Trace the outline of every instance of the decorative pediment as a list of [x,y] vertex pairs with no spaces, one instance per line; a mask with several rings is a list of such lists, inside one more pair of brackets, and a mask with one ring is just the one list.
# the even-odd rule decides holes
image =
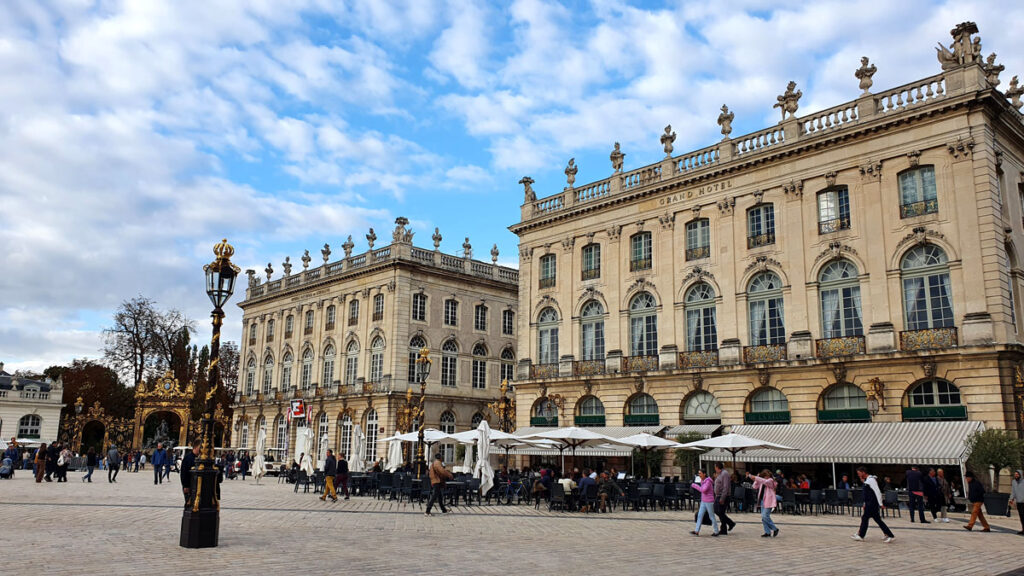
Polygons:
[[908,244],[912,244],[919,245],[927,243],[929,239],[943,239],[945,238],[943,234],[926,228],[922,226],[913,228],[911,233],[907,235],[898,242],[897,246],[897,250]]
[[746,268],[745,273],[748,273],[753,270],[756,270],[760,272],[767,271],[771,267],[781,268],[781,263],[771,257],[763,256],[758,256]]
[[823,260],[830,260],[838,258],[845,254],[856,255],[857,251],[853,248],[838,241],[831,241],[826,249],[821,252],[815,259],[815,265]]
[[783,185],[783,191],[785,195],[800,199],[802,197],[803,189],[803,180],[794,180],[789,183]]
[[701,281],[710,279],[713,280],[714,278],[713,274],[709,272],[701,266],[694,266],[688,272],[683,281],[684,285],[692,280]]
[[632,294],[641,291],[647,291],[656,292],[656,286],[645,278],[643,277],[639,277],[630,285],[626,291],[626,294]]
[[584,289],[581,294],[577,301],[576,306],[577,308],[584,302],[592,299],[596,299],[603,302],[605,301],[604,296],[602,292],[592,287],[587,287],[589,288]]

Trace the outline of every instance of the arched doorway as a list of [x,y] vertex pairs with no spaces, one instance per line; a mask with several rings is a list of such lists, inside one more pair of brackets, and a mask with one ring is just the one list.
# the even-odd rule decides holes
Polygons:
[[141,449],[146,450],[156,449],[157,443],[163,443],[165,449],[177,445],[179,441],[182,423],[180,417],[173,412],[159,411],[152,413],[147,416],[144,423]]
[[85,454],[90,448],[94,448],[99,455],[105,453],[105,449],[104,442],[106,430],[104,424],[98,420],[92,420],[84,425],[82,431],[79,452]]

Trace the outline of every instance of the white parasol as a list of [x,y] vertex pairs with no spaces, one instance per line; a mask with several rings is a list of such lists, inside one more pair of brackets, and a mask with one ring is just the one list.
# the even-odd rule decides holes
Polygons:
[[467,444],[463,446],[465,450],[464,455],[464,459],[462,467],[464,473],[472,473],[474,469],[473,452],[474,446],[471,444]]
[[354,429],[353,434],[353,442],[352,457],[349,463],[351,472],[365,472],[365,435],[358,424]]
[[736,453],[750,449],[769,448],[777,450],[791,450],[795,451],[799,449],[777,444],[738,434],[733,433],[717,437],[708,438],[688,443],[681,445],[685,448],[708,449],[722,449],[732,454],[733,458],[733,470],[736,470]]
[[311,477],[314,475],[315,471],[312,452],[314,448],[314,434],[313,430],[307,427],[302,429],[300,438],[297,443],[302,446],[301,450],[305,455],[300,465],[300,469],[306,472],[307,475]]
[[402,466],[403,459],[402,442],[398,440],[390,440],[385,469],[389,472],[393,472]]
[[556,441],[567,448],[572,448],[573,461],[575,465],[575,448],[609,444],[628,445],[617,439],[584,428],[574,427],[564,427],[523,436],[522,439],[529,442],[535,439],[543,439]]
[[328,436],[326,432],[320,437],[317,449],[317,466],[322,470],[326,461],[326,452],[328,448]]
[[[645,454],[653,450],[671,448],[694,450],[699,451],[699,448],[688,448],[680,443],[644,432],[621,438],[619,438],[619,442],[630,445]],[[645,462],[649,465],[649,461],[645,458]],[[648,469],[648,475],[650,475],[650,469]]]
[[260,479],[266,475],[267,471],[263,455],[266,448],[266,426],[261,426],[259,430],[255,450],[256,454],[253,460],[252,468],[252,472],[257,484],[259,484]]
[[[477,429],[478,437],[477,445],[479,450],[477,461],[473,472],[475,477],[481,478],[480,495],[486,495],[493,485],[493,480],[494,472],[490,462],[490,455],[491,431],[486,419],[479,424]],[[471,446],[467,446],[467,450],[471,449]]]

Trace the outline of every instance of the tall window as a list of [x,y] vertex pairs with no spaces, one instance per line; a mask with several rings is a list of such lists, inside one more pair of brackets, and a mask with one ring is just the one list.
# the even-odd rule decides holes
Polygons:
[[582,361],[604,360],[605,352],[604,327],[604,308],[597,300],[592,300],[583,306],[581,315],[582,329]]
[[19,419],[18,426],[18,438],[26,438],[37,439],[41,437],[41,417],[35,414],[28,414]]
[[473,349],[472,371],[471,376],[472,384],[472,388],[477,389],[482,389],[486,388],[486,356],[487,352],[485,347],[481,344],[476,344]]
[[624,422],[627,426],[632,425],[657,425],[660,421],[658,406],[654,398],[648,394],[644,393],[638,393],[631,398],[627,405],[627,411],[624,417]]
[[311,349],[307,348],[303,353],[301,372],[301,387],[304,391],[310,388],[312,381],[313,359],[313,353]]
[[552,307],[548,307],[540,312],[538,319],[538,364],[553,364],[558,362],[558,340],[559,320],[557,312]]
[[257,326],[255,322],[250,325],[249,336],[249,344],[253,346],[256,342],[257,334]]
[[788,400],[782,392],[774,388],[765,388],[760,390],[751,397],[751,412],[779,412],[788,411]]
[[699,391],[691,395],[687,400],[684,407],[683,416],[683,424],[711,423],[721,423],[721,408],[716,398],[710,393],[706,391]]
[[458,347],[453,338],[442,344],[441,384],[445,387],[455,387],[457,382],[457,361]]
[[240,437],[240,446],[243,448],[248,448],[249,446],[248,440],[249,436],[249,424],[247,420],[242,422]]
[[285,391],[291,389],[291,381],[293,357],[291,352],[287,352],[284,357],[282,363],[281,391]]
[[419,336],[415,336],[410,341],[408,355],[408,375],[407,380],[411,383],[418,383],[416,372],[416,361],[419,355],[420,350],[426,347],[425,340]]
[[415,293],[412,298],[412,320],[419,321],[425,321],[426,315],[426,309],[427,297],[425,294]]
[[285,338],[291,338],[293,333],[294,325],[294,315],[287,315],[285,322]]
[[686,346],[688,351],[712,351],[717,349],[717,333],[715,295],[714,289],[708,284],[703,282],[690,287],[685,296],[685,313],[687,336]]
[[311,310],[307,310],[305,314],[304,334],[308,335],[312,334],[314,323],[314,312]]
[[487,319],[488,307],[482,304],[475,305],[474,314],[474,329],[480,331],[487,331]]
[[355,340],[348,344],[346,351],[345,368],[345,385],[350,388],[355,387],[357,383],[358,368],[359,346]]
[[505,348],[501,353],[500,380],[503,381],[513,382],[515,373],[515,359],[513,351],[509,348]]
[[692,221],[686,224],[686,251],[685,256],[686,260],[694,260],[706,258],[710,257],[710,230],[709,219],[705,218],[700,218]]
[[383,369],[384,340],[378,336],[372,341],[371,346],[370,369],[370,381],[376,383],[382,381]]
[[[315,440],[317,449],[322,445],[327,446],[323,439],[327,436],[329,428],[329,418],[326,412],[322,412],[319,417],[317,435]],[[318,455],[322,458],[326,458],[326,453]]]
[[324,352],[321,387],[327,387],[331,385],[334,379],[334,374],[335,358],[336,354],[334,346],[330,344],[325,347]]
[[502,313],[502,335],[514,335],[514,312],[511,310],[503,310]]
[[447,326],[457,326],[458,322],[458,301],[454,299],[446,299],[444,305],[444,324]]
[[275,320],[270,318],[267,322],[266,337],[266,342],[272,342],[274,338]]
[[276,420],[276,440],[275,447],[280,450],[284,450],[288,440],[288,424],[286,418],[283,416],[278,416]]
[[905,255],[901,263],[906,329],[915,330],[949,327],[953,326],[953,314],[951,300],[951,293],[947,255],[936,245],[926,244],[914,248]]
[[372,321],[378,322],[383,320],[384,310],[384,294],[378,294],[374,296],[373,303],[373,310]]
[[336,305],[329,305],[326,310],[326,316],[325,321],[327,330],[332,330],[335,328],[336,318]]
[[836,260],[825,266],[819,276],[819,284],[821,304],[823,338],[833,338],[863,335],[861,308],[861,303],[857,267],[849,260]]
[[349,414],[345,414],[339,422],[340,428],[340,439],[339,452],[351,459],[351,445],[353,425],[352,419]]
[[482,414],[479,412],[473,414],[471,421],[471,429],[476,430],[484,419]]
[[850,207],[847,187],[839,187],[817,193],[818,205],[818,225],[820,235],[850,228]]
[[652,266],[652,236],[650,232],[640,232],[630,237],[630,271],[649,270]]
[[262,383],[262,393],[265,395],[270,395],[272,388],[272,382],[274,366],[274,362],[272,357],[268,355],[265,359]]
[[[440,417],[440,432],[450,434],[455,433],[456,421],[454,414],[450,411],[444,411]],[[450,443],[441,444],[441,451],[444,461],[450,463],[455,461],[455,445]]]
[[544,397],[539,399],[535,402],[531,421],[533,426],[554,427],[558,427],[558,410],[556,405],[548,398]]
[[752,248],[774,244],[775,242],[775,222],[773,204],[768,203],[766,204],[759,204],[751,208],[747,211],[748,239],[747,237],[748,248]]
[[545,288],[554,287],[556,282],[556,256],[553,254],[546,254],[539,259],[540,267],[539,288]]
[[349,312],[348,325],[350,326],[358,324],[359,312],[359,300],[353,299],[349,304]]
[[256,362],[251,358],[247,364],[246,373],[245,396],[251,396],[254,394],[255,388]]
[[630,303],[629,317],[630,323],[630,356],[656,356],[658,352],[658,344],[656,303],[653,295],[647,292],[642,292],[633,297]]
[[762,272],[752,279],[748,288],[748,300],[749,322],[751,346],[785,344],[785,336],[782,283],[778,276],[771,272]]
[[595,279],[600,277],[601,261],[601,249],[600,244],[592,243],[583,247],[582,252],[582,280],[586,280]]
[[362,457],[368,461],[376,461],[378,429],[379,425],[377,412],[373,409],[369,409],[366,414],[366,438],[365,451]]
[[938,211],[938,205],[934,170],[934,166],[921,166],[921,167],[901,172],[898,177],[900,190],[901,202],[900,210],[901,218],[913,217]]

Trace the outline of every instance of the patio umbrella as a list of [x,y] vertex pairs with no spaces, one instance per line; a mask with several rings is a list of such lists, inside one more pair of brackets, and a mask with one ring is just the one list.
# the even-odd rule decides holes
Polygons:
[[[646,455],[648,453],[653,450],[671,448],[683,448],[683,444],[644,432],[618,439],[620,442],[632,446]],[[701,450],[698,448],[685,448],[692,450]],[[631,462],[633,457],[631,452]]]
[[473,452],[473,444],[466,444],[465,446],[464,459],[462,467],[465,473],[472,473],[474,469]]
[[[328,448],[328,436],[326,432],[320,437],[317,452],[317,462],[326,461],[326,452]],[[321,470],[323,467],[321,465]]]
[[572,450],[574,465],[576,448],[611,444],[627,445],[617,439],[583,428],[575,427],[565,427],[523,436],[521,439],[529,442],[534,439],[542,439],[555,441]]
[[352,448],[353,457],[350,463],[350,472],[365,472],[365,435],[362,431],[361,426],[357,425],[354,429],[353,434],[353,450]]
[[[457,442],[467,444],[474,444],[478,443],[479,437],[479,428],[465,431],[448,435],[448,439],[456,440]],[[513,440],[520,443],[520,438],[512,434],[503,432],[499,430],[491,429],[488,426],[489,431],[488,440],[492,443],[502,440]]]
[[402,448],[402,442],[398,440],[390,440],[385,469],[389,472],[393,472],[401,467],[403,459]]
[[[494,472],[490,462],[490,448],[492,431],[489,426],[486,419],[479,424],[476,432],[478,436],[477,445],[479,451],[476,464],[473,470],[474,476],[481,479],[480,492],[481,496],[487,494],[493,485],[493,480]],[[472,448],[468,445],[467,450]]]
[[298,441],[302,447],[301,452],[305,453],[305,456],[300,464],[300,468],[307,473],[308,476],[313,476],[315,469],[313,463],[313,457],[312,452],[314,448],[314,432],[308,427],[301,428],[301,437]]
[[733,457],[733,469],[735,472],[736,466],[736,453],[751,449],[798,450],[799,449],[769,442],[738,434],[732,433],[721,436],[703,439],[681,445],[685,448],[710,449],[721,449],[731,453]]
[[[454,435],[447,434],[436,429],[426,428],[424,431],[424,441],[425,447],[424,451],[425,459],[429,460],[429,456],[432,446],[437,443],[446,440],[452,439]],[[410,432],[396,435],[383,439],[385,440],[399,440],[403,442],[418,442],[418,431]]]
[[256,454],[253,460],[252,472],[257,484],[259,484],[260,479],[265,476],[267,471],[263,455],[266,448],[266,430],[265,426],[261,426],[259,430],[255,450]]

